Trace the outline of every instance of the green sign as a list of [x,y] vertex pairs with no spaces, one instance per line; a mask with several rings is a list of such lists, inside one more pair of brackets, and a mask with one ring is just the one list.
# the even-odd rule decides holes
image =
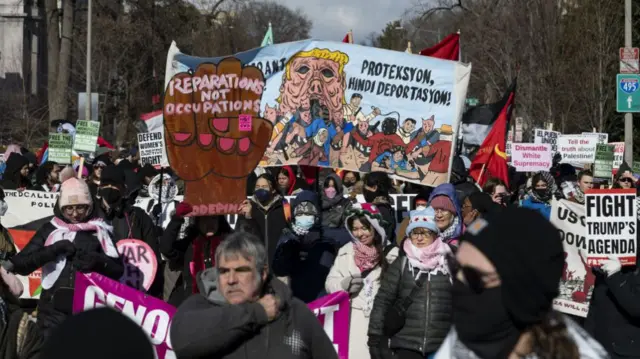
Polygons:
[[617,103],[617,112],[622,113],[631,113],[640,112],[640,75],[636,74],[618,74],[616,83]]
[[480,101],[476,98],[467,98],[466,100],[466,104],[469,106],[477,106],[479,102]]
[[640,174],[640,161],[634,161],[633,164],[633,168],[632,166],[633,173]]
[[90,121],[78,120],[76,123],[76,128],[75,141],[73,147],[74,150],[80,152],[93,152],[96,150],[97,140],[99,133],[100,127],[100,123],[96,121]]
[[58,133],[49,133],[48,150],[48,161],[52,161],[61,164],[71,164],[73,141],[72,135],[68,134]]
[[594,177],[599,178],[603,178],[607,179],[611,178],[613,166],[614,158],[614,153],[615,145],[600,144],[596,144],[596,150],[594,168]]

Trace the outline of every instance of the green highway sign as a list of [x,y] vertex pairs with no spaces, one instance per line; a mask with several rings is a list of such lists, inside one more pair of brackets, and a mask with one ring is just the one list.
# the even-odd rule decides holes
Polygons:
[[618,74],[616,82],[617,106],[617,112],[624,113],[640,112],[640,75],[636,74]]

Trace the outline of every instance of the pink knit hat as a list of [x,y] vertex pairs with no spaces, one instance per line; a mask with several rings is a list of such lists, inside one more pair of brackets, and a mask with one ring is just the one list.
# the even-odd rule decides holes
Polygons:
[[66,206],[75,205],[92,205],[92,198],[87,184],[82,180],[74,177],[69,179],[62,183],[60,191],[59,202],[59,208],[61,209]]

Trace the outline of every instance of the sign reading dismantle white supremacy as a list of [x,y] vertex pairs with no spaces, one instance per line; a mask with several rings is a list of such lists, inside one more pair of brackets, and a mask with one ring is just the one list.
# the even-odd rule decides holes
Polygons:
[[623,265],[635,265],[637,248],[636,240],[637,222],[636,189],[605,189],[587,191],[585,198],[586,221],[587,227],[587,261],[590,266],[598,266],[602,261],[616,256]]

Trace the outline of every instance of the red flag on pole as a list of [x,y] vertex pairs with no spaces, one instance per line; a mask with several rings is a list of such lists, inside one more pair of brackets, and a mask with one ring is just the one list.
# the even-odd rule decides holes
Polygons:
[[342,41],[344,43],[349,43],[353,44],[353,40],[352,31],[350,30],[345,36]]
[[420,51],[420,55],[434,57],[447,60],[459,61],[460,43],[460,36],[457,32],[449,35],[433,47],[427,48]]
[[474,179],[478,185],[483,186],[486,181],[490,178],[498,178],[509,186],[508,166],[507,162],[506,149],[507,130],[515,98],[517,78],[503,97],[502,102],[502,106],[499,112],[492,128],[477,152],[469,168],[469,173]]

